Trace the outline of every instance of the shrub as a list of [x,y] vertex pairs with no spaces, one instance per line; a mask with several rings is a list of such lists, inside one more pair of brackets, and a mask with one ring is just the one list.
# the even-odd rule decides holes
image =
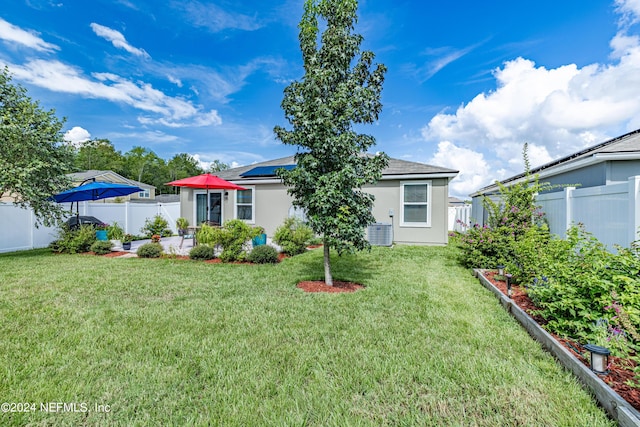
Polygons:
[[487,225],[482,226],[475,224],[463,233],[458,233],[452,241],[455,244],[461,249],[459,257],[460,263],[466,267],[473,268],[494,268],[498,265],[504,265],[507,260],[511,259],[510,252],[513,241],[513,237],[508,229],[505,227],[492,228]]
[[283,252],[288,255],[296,255],[305,252],[307,246],[314,236],[312,229],[299,219],[292,217],[285,219],[284,223],[276,229],[273,239],[282,249]]
[[210,245],[215,246],[215,233],[216,227],[211,226],[205,223],[203,223],[199,229],[196,234],[196,239],[199,244]]
[[[527,154],[528,145],[524,143],[523,156],[525,167],[525,174],[523,180],[510,186],[506,186],[498,182],[499,191],[498,202],[486,196],[483,199],[483,205],[488,213],[487,225],[481,226],[476,224],[460,235],[455,240],[461,249],[461,263],[467,267],[482,268],[495,268],[498,264],[506,265],[516,280],[521,280],[531,275],[531,271],[522,271],[523,262],[518,256],[531,259],[531,244],[542,244],[548,241],[548,228],[545,224],[543,213],[535,200],[536,194],[555,187],[547,183],[540,183],[537,176],[529,174],[529,164]],[[526,241],[520,248],[521,252],[517,252],[520,241]]]
[[601,318],[611,319],[612,315],[606,313],[605,307],[612,303],[611,292],[616,290],[615,282],[611,279],[617,275],[611,268],[614,257],[603,244],[581,228],[575,226],[567,230],[567,240],[554,240],[542,251],[540,256],[546,262],[540,266],[539,274],[544,277],[534,279],[534,285],[529,288],[528,292],[540,309],[538,313],[548,320],[547,328],[553,332],[563,336],[569,336],[587,340],[594,331],[594,322]]
[[163,246],[159,243],[147,243],[142,245],[137,249],[137,253],[138,257],[145,258],[158,258],[162,255],[163,251]]
[[51,243],[49,246],[54,252],[61,253],[77,253],[88,252],[91,246],[96,240],[95,228],[91,225],[86,224],[72,230],[66,225],[62,226],[58,232],[58,239]]
[[278,262],[278,254],[277,250],[273,247],[268,245],[261,245],[254,248],[248,256],[248,260],[252,262],[257,264],[276,263]]
[[119,225],[116,221],[114,223],[108,226],[107,229],[107,238],[110,240],[122,240],[125,234],[123,229]]
[[183,217],[179,217],[176,221],[176,226],[178,230],[185,230],[187,229],[189,225],[189,221],[187,219]]
[[90,247],[91,251],[98,255],[104,255],[111,252],[112,246],[113,248],[113,243],[110,241],[100,241],[98,240],[93,243]]
[[199,244],[190,250],[189,255],[190,259],[197,260],[209,260],[215,258],[215,248],[211,246],[204,244]]
[[197,238],[199,242],[203,242],[201,238],[205,239],[205,242],[214,245],[219,245],[223,248],[219,258],[224,262],[242,261],[246,258],[245,245],[248,241],[260,234],[262,228],[258,227],[252,228],[243,221],[239,219],[227,221],[221,228],[207,228],[203,225]]
[[168,222],[160,215],[156,215],[152,220],[147,218],[145,221],[145,225],[141,228],[141,232],[148,238],[154,235],[159,235],[163,237],[170,236],[173,234],[171,230],[168,226]]

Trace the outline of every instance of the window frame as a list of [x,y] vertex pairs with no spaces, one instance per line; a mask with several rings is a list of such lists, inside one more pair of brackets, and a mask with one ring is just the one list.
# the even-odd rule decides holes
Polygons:
[[[400,226],[403,227],[426,228],[431,226],[432,196],[432,180],[422,180],[418,181],[400,181]],[[413,185],[415,186],[422,185],[426,185],[427,193],[427,198],[426,202],[405,202],[405,187]],[[405,206],[426,206],[426,222],[405,222]]]
[[138,198],[142,199],[142,198],[146,199],[150,199],[151,198],[150,189],[142,189],[143,191],[138,192]]
[[251,220],[244,219],[240,219],[249,224],[256,224],[255,214],[256,196],[255,186],[250,186],[242,185],[247,191],[250,190],[251,192],[251,204],[245,203],[238,203],[238,196],[240,191],[246,191],[244,190],[234,190],[234,205],[233,209],[234,213],[234,219],[238,219],[238,207],[243,206],[251,206]]

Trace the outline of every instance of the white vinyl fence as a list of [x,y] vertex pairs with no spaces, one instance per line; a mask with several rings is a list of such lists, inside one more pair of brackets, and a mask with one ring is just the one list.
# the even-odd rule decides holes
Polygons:
[[566,231],[571,225],[580,223],[601,242],[613,249],[615,244],[625,247],[629,247],[632,241],[638,240],[638,232],[640,225],[640,176],[630,177],[627,183],[620,183],[582,189],[571,187],[565,188],[563,192],[558,192],[539,195],[537,200],[545,214],[549,224],[551,232],[562,237],[566,237]]
[[448,230],[462,232],[466,231],[471,224],[472,205],[465,205],[463,206],[448,207]]
[[[147,219],[151,219],[157,215],[162,216],[168,223],[173,232],[177,233],[175,221],[180,215],[180,202],[151,204],[131,203],[115,203],[81,202],[79,206],[79,215],[84,216],[93,216],[106,223],[111,224],[116,222],[128,233],[141,235],[141,229]],[[36,219],[31,209],[22,209],[12,204],[0,203],[0,253],[44,247],[56,239],[58,229],[41,226],[37,229],[35,225]],[[70,204],[65,204],[66,209],[70,209]],[[76,209],[74,204],[74,214]]]

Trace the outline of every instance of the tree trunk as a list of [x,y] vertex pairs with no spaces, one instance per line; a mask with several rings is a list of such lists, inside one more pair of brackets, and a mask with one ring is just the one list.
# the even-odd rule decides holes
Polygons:
[[324,251],[324,261],[325,279],[325,283],[329,286],[333,286],[333,281],[331,273],[330,256],[330,248],[326,240],[326,238],[323,243]]

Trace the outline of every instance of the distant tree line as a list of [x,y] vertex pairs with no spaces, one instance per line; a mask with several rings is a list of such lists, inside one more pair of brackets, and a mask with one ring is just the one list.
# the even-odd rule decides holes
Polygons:
[[[81,144],[75,153],[74,167],[76,171],[91,170],[111,170],[127,178],[155,186],[158,194],[177,193],[177,187],[168,186],[164,185],[171,181],[201,174],[205,172],[194,157],[186,153],[180,153],[167,160],[161,158],[152,150],[137,145],[123,154],[115,149],[112,143],[107,139],[93,139]],[[206,171],[213,173],[230,168],[227,164],[216,159]]]

